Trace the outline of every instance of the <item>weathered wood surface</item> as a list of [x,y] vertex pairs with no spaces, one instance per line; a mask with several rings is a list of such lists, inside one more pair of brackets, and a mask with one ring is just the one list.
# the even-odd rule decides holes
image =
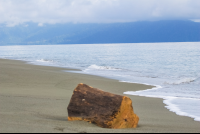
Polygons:
[[132,103],[131,99],[125,96],[117,95],[107,92],[105,92],[96,88],[93,88],[85,84],[80,83],[76,88],[75,88],[69,104],[67,108],[68,112],[68,121],[79,120],[83,120],[97,125],[104,128],[133,128],[137,127],[138,122],[139,118],[133,111]]

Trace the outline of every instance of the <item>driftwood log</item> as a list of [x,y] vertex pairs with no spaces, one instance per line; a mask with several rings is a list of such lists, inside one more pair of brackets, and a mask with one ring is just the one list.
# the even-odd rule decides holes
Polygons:
[[94,88],[91,87],[85,84],[80,83],[74,90],[69,104],[67,108],[68,112],[68,121],[81,120],[96,124],[98,126],[105,128],[133,128],[137,127],[138,122],[139,118],[133,111],[132,103],[131,99],[125,96],[117,95]]

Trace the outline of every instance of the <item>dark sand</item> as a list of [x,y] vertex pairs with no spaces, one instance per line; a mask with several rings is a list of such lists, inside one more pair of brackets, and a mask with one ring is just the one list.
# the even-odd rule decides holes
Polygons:
[[21,61],[0,59],[0,132],[32,132],[66,132],[107,132],[116,133],[155,132],[190,132],[200,132],[200,122],[195,121],[191,118],[177,115],[164,107],[163,100],[158,98],[152,98],[136,96],[126,95],[132,99],[134,111],[140,118],[139,123],[137,128],[125,129],[113,129],[101,128],[93,124],[82,121],[67,121],[67,108],[74,88],[80,83],[84,83],[96,88],[109,92],[121,95],[126,91],[132,91],[149,89],[151,86],[144,85],[140,84],[124,83],[114,80],[96,76],[74,73],[65,72],[62,70],[71,70],[71,69],[43,66],[31,65]]

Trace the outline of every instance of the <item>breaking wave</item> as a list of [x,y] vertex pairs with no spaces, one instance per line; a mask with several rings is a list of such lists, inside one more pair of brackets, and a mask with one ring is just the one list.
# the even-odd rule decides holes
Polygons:
[[174,85],[187,84],[188,84],[195,81],[197,78],[184,78],[177,81],[171,82],[164,82],[164,84]]
[[53,60],[41,59],[35,61],[39,62],[53,62]]
[[94,65],[90,65],[87,69],[100,70],[120,70],[122,69],[116,68],[115,68],[107,66],[100,66],[93,64]]

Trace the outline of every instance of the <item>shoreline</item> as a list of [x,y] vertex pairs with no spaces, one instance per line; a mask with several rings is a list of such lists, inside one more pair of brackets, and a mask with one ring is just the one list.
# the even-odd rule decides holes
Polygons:
[[163,99],[159,98],[153,98],[131,95],[127,95],[132,101],[134,112],[140,117],[138,127],[134,129],[108,129],[97,127],[96,125],[81,121],[67,121],[67,111],[66,109],[74,89],[79,83],[84,83],[93,87],[101,89],[115,94],[124,95],[123,92],[130,91],[135,91],[148,89],[154,87],[147,85],[141,84],[120,82],[117,80],[85,74],[75,73],[63,71],[64,70],[73,70],[67,68],[47,66],[28,64],[24,61],[4,59],[0,59],[0,111],[0,116],[1,120],[0,125],[0,132],[111,132],[115,133],[152,132],[200,132],[199,127],[200,123],[193,120],[191,117],[179,116],[165,108],[166,105],[163,103]]

